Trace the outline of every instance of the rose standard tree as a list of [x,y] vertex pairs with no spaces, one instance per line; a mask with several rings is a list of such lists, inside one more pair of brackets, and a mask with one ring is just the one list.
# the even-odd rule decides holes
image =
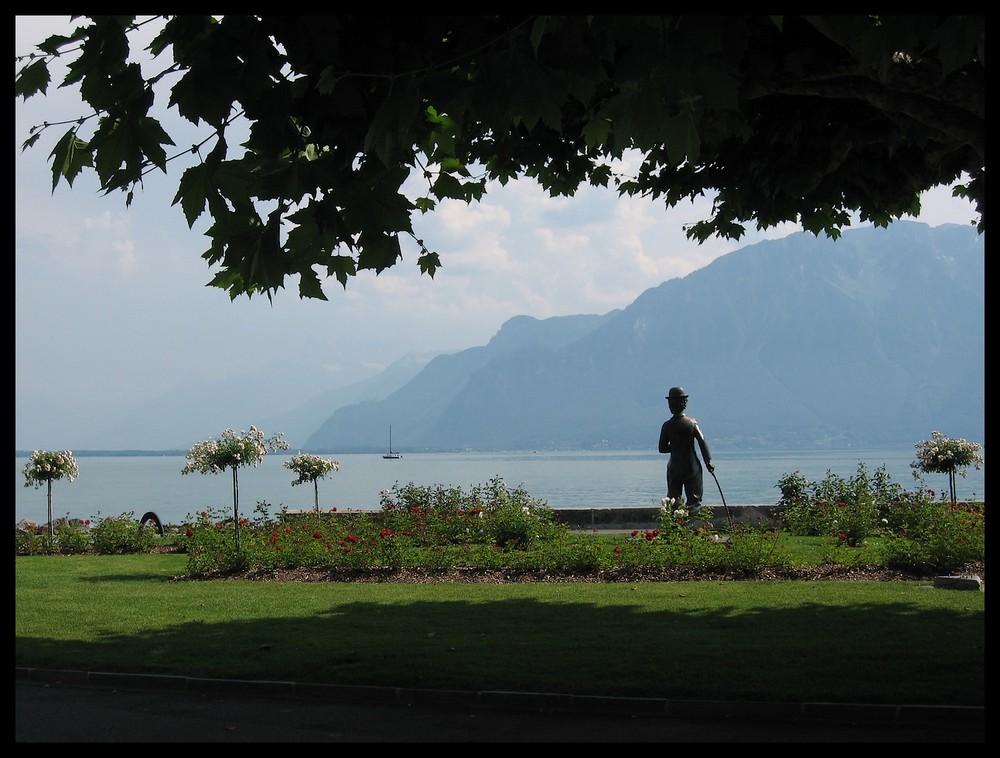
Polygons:
[[231,429],[225,429],[220,439],[211,439],[197,444],[185,455],[187,462],[182,470],[182,474],[197,472],[204,474],[218,474],[228,469],[232,469],[233,485],[233,511],[235,544],[238,551],[240,531],[238,469],[248,465],[258,467],[268,451],[288,450],[288,444],[279,433],[268,438],[253,425],[248,432],[242,431],[238,434]]
[[311,454],[299,454],[286,461],[283,465],[298,474],[298,478],[292,482],[293,486],[311,481],[314,486],[314,510],[319,513],[318,486],[318,480],[330,472],[339,470],[339,461],[327,459]]
[[78,465],[71,451],[34,451],[31,456],[23,471],[26,480],[24,486],[40,487],[44,482],[47,486],[48,527],[50,538],[54,536],[54,530],[52,514],[52,481],[65,478],[71,482],[77,478],[79,474]]
[[980,445],[961,438],[949,438],[937,431],[932,431],[930,440],[925,440],[916,444],[917,459],[910,464],[914,471],[914,476],[919,478],[919,472],[932,473],[944,473],[948,474],[950,501],[953,505],[957,502],[956,493],[956,474],[967,477],[967,467],[972,466],[978,471],[984,461]]

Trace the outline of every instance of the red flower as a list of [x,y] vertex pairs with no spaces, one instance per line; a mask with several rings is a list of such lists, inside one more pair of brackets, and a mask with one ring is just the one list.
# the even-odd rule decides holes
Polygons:
[[316,539],[321,539],[323,536],[321,532],[319,531],[315,531],[312,536]]
[[187,537],[192,537],[194,533],[192,529],[188,528],[187,528],[185,533]]
[[203,511],[199,514],[203,517],[207,517],[207,515],[208,515],[206,511]]
[[393,535],[392,531],[388,528],[383,528],[380,533],[380,536],[384,538],[392,537]]
[[614,551],[616,554],[620,554],[622,552],[622,548],[620,546],[616,546],[614,550]]
[[350,542],[354,543],[358,542],[358,537],[352,534],[348,534],[345,539]]
[[838,538],[841,540],[847,540],[847,536],[845,533],[841,532],[839,533],[838,534]]
[[639,533],[639,531],[638,530],[634,530],[630,533],[632,537],[636,537]]
[[648,541],[652,541],[655,537],[656,536],[654,532],[653,531],[649,531],[645,533],[645,539]]

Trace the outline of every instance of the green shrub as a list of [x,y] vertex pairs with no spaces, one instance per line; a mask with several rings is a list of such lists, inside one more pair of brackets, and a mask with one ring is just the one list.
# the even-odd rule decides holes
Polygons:
[[90,520],[85,520],[70,518],[68,514],[65,518],[56,520],[54,524],[54,535],[53,550],[59,554],[70,555],[86,554],[91,551],[91,536]]
[[877,537],[873,551],[867,554],[847,552],[841,549],[828,551],[825,557],[830,562],[849,566],[873,561],[889,568],[917,573],[929,573],[954,570],[970,562],[982,560],[984,556],[985,535],[983,506],[964,503],[954,505],[945,500],[935,501],[933,492],[921,486],[914,492],[892,482],[882,467],[869,477],[863,463],[859,465],[857,475],[849,480],[830,473],[821,483],[809,482],[797,472],[785,475],[777,485],[782,491],[781,523],[790,534],[802,536],[832,536],[839,548],[860,548],[869,537]]
[[717,566],[735,572],[744,572],[750,575],[760,575],[767,569],[785,569],[791,567],[791,561],[779,548],[778,535],[774,530],[762,529],[749,524],[743,524],[735,527],[721,546],[721,551],[717,550],[718,560]]
[[797,472],[783,476],[776,485],[783,494],[779,502],[781,523],[791,534],[802,536],[833,536],[849,547],[860,547],[868,537],[878,533],[886,524],[884,520],[894,504],[901,499],[905,491],[902,486],[892,482],[883,465],[870,476],[865,464],[860,461],[855,476],[846,478],[828,471],[826,478],[819,482],[811,482]]
[[[813,484],[796,472],[778,482],[783,494],[782,529],[743,522],[722,535],[678,503],[664,501],[656,528],[616,536],[574,532],[555,519],[555,512],[520,488],[510,490],[498,478],[464,492],[459,488],[404,486],[383,493],[381,511],[288,513],[284,508],[273,518],[269,504],[258,502],[255,519],[241,519],[241,539],[237,545],[231,517],[220,511],[202,511],[180,527],[168,525],[169,543],[188,554],[188,575],[197,578],[248,570],[265,571],[299,567],[348,571],[392,570],[410,568],[444,571],[463,569],[595,574],[603,572],[652,572],[682,567],[743,577],[764,576],[769,570],[790,568],[794,562],[784,553],[781,534],[801,536],[803,531],[823,541],[810,546],[811,555],[821,555],[824,562],[848,566],[879,565],[914,573],[950,571],[985,557],[984,505],[936,501],[928,490],[908,492],[890,482],[881,469],[871,478],[862,463],[855,478],[847,479],[829,474],[824,481]],[[133,513],[90,521],[66,518],[55,523],[51,538],[44,527],[15,529],[16,555],[142,553],[168,538],[158,537],[153,526],[135,521]]]
[[120,516],[98,519],[89,532],[92,550],[96,553],[106,555],[136,554],[149,552],[158,537],[154,526],[136,520],[133,513],[125,513]]
[[905,516],[900,527],[888,533],[878,546],[878,554],[882,563],[892,569],[924,573],[948,573],[970,563],[983,560],[985,556],[985,507],[979,504],[921,501],[910,507],[899,506]]
[[[254,551],[245,551],[237,547],[233,534],[233,523],[231,518],[223,517],[220,511],[213,509],[200,512],[191,523],[185,525],[185,540],[184,545],[188,558],[188,573],[194,577],[206,576],[217,572],[225,574],[249,568],[248,556]],[[249,522],[243,519],[244,525]]]
[[500,478],[494,477],[489,483],[473,485],[467,493],[459,487],[398,485],[381,493],[380,502],[382,513],[391,519],[392,528],[399,533],[405,533],[419,545],[476,543],[527,549],[540,539],[551,538],[567,527],[556,523],[554,511],[544,502],[529,496],[522,486],[510,490]]
[[42,532],[31,529],[15,529],[15,555],[50,555],[55,552],[53,548],[54,542],[54,537],[50,537],[47,531]]
[[90,520],[73,519],[67,513],[67,517],[53,520],[50,536],[46,527],[15,528],[15,551],[17,555],[74,555],[85,554],[91,551]]

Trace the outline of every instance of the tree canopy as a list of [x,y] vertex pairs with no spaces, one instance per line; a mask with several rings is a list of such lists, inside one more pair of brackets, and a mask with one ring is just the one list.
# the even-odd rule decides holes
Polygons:
[[[129,204],[149,171],[181,171],[174,200],[192,228],[207,210],[209,247],[202,256],[216,273],[209,283],[237,296],[274,293],[297,274],[300,297],[326,299],[321,279],[334,276],[344,287],[361,270],[383,271],[401,261],[404,243],[416,251],[419,268],[432,277],[442,263],[439,254],[413,232],[412,219],[448,199],[479,201],[491,183],[531,177],[554,196],[572,196],[583,183],[662,200],[667,208],[702,195],[714,195],[711,217],[685,227],[689,239],[740,238],[751,221],[761,230],[791,220],[812,233],[838,236],[854,215],[881,226],[919,210],[921,191],[948,184],[976,205],[979,231],[985,231],[984,16],[185,16],[138,19],[132,16],[86,16],[70,35],[49,37],[18,61],[16,98],[47,93],[50,64],[57,56],[70,59],[62,87],[75,88],[93,112],[69,123],[51,150],[53,187],[92,169],[105,193],[121,191]],[[192,146],[177,147],[163,124],[164,104],[205,134]],[[129,35],[145,22],[161,25],[145,54],[132,50]],[[52,123],[33,128],[23,147],[35,146]],[[639,155],[637,171],[618,170],[625,155]]]

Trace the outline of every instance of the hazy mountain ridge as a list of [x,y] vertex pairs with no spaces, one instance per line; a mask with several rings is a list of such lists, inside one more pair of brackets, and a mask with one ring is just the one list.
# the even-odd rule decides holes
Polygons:
[[386,447],[389,423],[399,450],[646,449],[654,447],[660,423],[668,416],[664,396],[671,385],[681,384],[691,393],[690,413],[699,419],[712,444],[721,447],[855,447],[912,444],[935,431],[982,440],[984,428],[984,239],[971,227],[899,221],[887,228],[848,229],[838,242],[804,232],[739,249],[682,278],[672,279],[644,292],[629,307],[600,316],[536,320],[521,316],[507,322],[488,345],[436,358],[403,387],[382,400],[340,408],[307,440],[306,449],[322,452],[368,452]]
[[388,426],[397,423],[411,428],[433,425],[444,415],[468,382],[473,381],[480,370],[506,355],[530,348],[546,349],[576,340],[612,317],[613,313],[602,316],[591,315],[556,317],[542,321],[526,316],[517,316],[507,321],[487,345],[437,357],[428,363],[418,375],[384,400],[340,408],[307,440],[305,450],[317,450],[325,447],[322,440],[332,435],[342,435],[343,446],[371,452],[388,446]]
[[[239,429],[246,429],[252,423],[269,435],[280,431],[294,448],[301,446],[322,420],[339,407],[384,398],[416,376],[439,353],[407,354],[370,379],[332,388],[304,402],[293,395],[276,379],[286,368],[218,380],[209,380],[190,377],[166,394],[136,408],[124,410],[120,420],[102,429],[93,442],[80,447],[92,450],[137,450],[189,449],[194,442],[218,437],[222,430],[235,424],[233,419],[245,420]],[[295,370],[321,372],[319,364],[306,363]]]

